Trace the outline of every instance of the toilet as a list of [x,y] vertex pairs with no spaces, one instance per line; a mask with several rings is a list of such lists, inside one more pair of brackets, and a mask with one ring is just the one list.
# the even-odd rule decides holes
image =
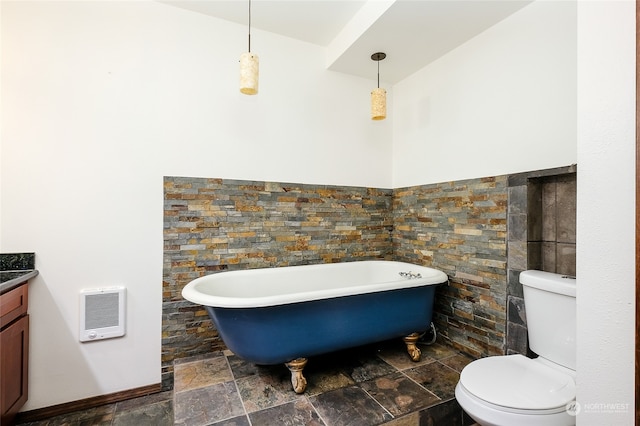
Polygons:
[[521,272],[520,279],[523,287],[530,349],[539,356],[533,359],[520,355],[493,356],[473,361],[462,370],[455,392],[456,399],[465,412],[481,426],[532,426],[536,425],[555,426],[575,425],[574,405],[576,393],[575,377],[576,357],[576,305],[575,301],[576,281],[574,277],[534,270]]

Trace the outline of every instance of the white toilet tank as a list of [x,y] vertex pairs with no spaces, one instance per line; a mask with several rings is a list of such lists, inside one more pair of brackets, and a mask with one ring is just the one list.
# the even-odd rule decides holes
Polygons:
[[519,280],[523,287],[529,342],[530,349],[541,357],[572,370],[576,370],[576,278],[564,275],[534,270],[521,272]]

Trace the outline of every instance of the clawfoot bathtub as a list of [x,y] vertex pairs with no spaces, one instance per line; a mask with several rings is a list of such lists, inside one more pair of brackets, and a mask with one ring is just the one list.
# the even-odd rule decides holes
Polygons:
[[448,282],[448,277],[441,271],[408,263],[379,260],[233,271],[208,275],[192,281],[183,289],[182,294],[185,299],[205,307],[226,346],[239,357],[257,364],[272,364],[285,363],[291,372],[292,385],[296,393],[303,393],[307,383],[302,372],[308,357],[397,337],[403,337],[412,361],[420,360],[420,351],[416,344],[420,331],[428,329],[432,319],[433,303],[436,285]]

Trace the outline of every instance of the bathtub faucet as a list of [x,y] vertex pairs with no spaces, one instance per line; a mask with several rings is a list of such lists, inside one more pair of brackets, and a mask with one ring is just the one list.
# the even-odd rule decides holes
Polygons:
[[414,273],[410,271],[408,272],[399,272],[399,275],[405,278],[412,279],[421,278],[421,274],[419,273]]

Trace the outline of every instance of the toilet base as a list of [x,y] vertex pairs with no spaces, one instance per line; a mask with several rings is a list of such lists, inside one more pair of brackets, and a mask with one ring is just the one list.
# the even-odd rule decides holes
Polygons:
[[499,409],[469,393],[459,382],[455,389],[455,396],[457,401],[464,411],[481,426],[511,426],[515,425],[522,426],[573,426],[577,423],[575,416],[569,415],[566,409],[562,407],[555,410],[543,411],[529,411],[527,412],[515,410],[508,411]]

